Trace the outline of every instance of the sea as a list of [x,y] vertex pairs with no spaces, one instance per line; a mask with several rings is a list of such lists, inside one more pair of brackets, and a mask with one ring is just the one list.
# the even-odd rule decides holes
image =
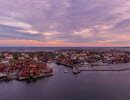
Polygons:
[[[51,63],[47,65],[51,67],[54,69],[54,75],[37,79],[35,80],[27,80],[19,81],[15,80],[7,81],[0,81],[0,100],[130,100],[130,70],[124,71],[84,71],[78,74],[73,74],[72,72],[72,68],[61,65],[58,65],[54,63]],[[17,47],[1,47],[0,50],[3,51],[9,50],[13,52],[17,52],[38,51],[49,51],[63,49],[81,49],[81,47]],[[124,67],[128,68],[130,67],[130,63],[126,63],[128,64],[116,64],[102,67],[105,68],[120,68]],[[105,46],[105,49],[120,49],[129,51],[130,49],[130,48],[126,47],[110,47],[106,48]],[[84,49],[103,49],[100,47],[82,47]],[[64,69],[68,71],[68,73],[64,73]]]
[[130,51],[130,47],[0,47],[0,52],[4,51],[19,52],[37,52],[44,51],[48,52],[56,50],[67,49],[116,49]]

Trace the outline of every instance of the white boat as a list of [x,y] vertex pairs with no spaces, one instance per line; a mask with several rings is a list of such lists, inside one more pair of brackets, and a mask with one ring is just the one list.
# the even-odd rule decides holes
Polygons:
[[51,63],[53,61],[47,61],[47,63]]
[[93,66],[104,66],[108,65],[108,63],[98,62],[90,64]]
[[68,71],[66,70],[64,70],[64,73],[68,73]]
[[73,73],[76,74],[80,73],[80,71],[78,67],[73,67]]
[[104,66],[109,65],[107,63],[99,62],[100,67],[101,66]]
[[80,64],[84,65],[90,65],[90,64],[86,62],[84,62]]

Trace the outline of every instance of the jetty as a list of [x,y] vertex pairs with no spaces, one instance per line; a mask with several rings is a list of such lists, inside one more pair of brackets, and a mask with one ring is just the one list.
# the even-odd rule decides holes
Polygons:
[[130,70],[130,68],[124,68],[122,69],[101,69],[89,70],[88,69],[86,70],[84,69],[79,71],[123,71]]
[[73,66],[68,64],[66,64],[62,62],[55,62],[58,64],[62,65],[73,68]]
[[58,64],[69,67],[73,68],[73,71],[71,71],[75,74],[81,73],[80,72],[80,70],[77,66],[73,65],[66,64],[62,62],[55,62]]

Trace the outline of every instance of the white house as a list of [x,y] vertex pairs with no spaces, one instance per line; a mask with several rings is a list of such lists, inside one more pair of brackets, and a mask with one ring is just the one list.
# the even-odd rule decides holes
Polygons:
[[23,60],[24,58],[25,57],[21,56],[20,55],[19,60]]
[[9,59],[13,59],[13,56],[11,55],[6,55],[5,59],[6,58]]
[[5,64],[9,63],[9,60],[7,59],[2,59],[1,63]]
[[85,60],[84,57],[80,56],[79,59],[81,60]]
[[76,59],[78,57],[74,56],[71,56],[70,60],[71,59]]
[[86,53],[82,53],[79,55],[83,56],[86,56]]
[[55,58],[57,58],[55,59],[59,58],[58,54]]
[[22,56],[26,55],[24,54],[26,53],[21,53]]
[[36,56],[32,58],[34,59],[32,60],[38,60],[38,57]]
[[4,56],[10,55],[8,53],[4,53]]
[[29,55],[27,54],[25,54],[24,57],[29,57]]

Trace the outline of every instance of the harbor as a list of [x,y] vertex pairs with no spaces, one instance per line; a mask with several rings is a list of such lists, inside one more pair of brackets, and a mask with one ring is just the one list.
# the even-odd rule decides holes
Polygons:
[[[65,50],[54,50],[50,52],[9,52],[5,51],[0,53],[0,63],[1,61],[0,68],[0,83],[1,81],[0,87],[2,90],[0,93],[0,95],[3,95],[1,99],[4,100],[9,100],[10,98],[14,100],[18,99],[22,100],[26,98],[26,100],[41,100],[41,98],[46,100],[49,99],[49,100],[54,99],[54,100],[59,99],[66,100],[70,99],[78,100],[80,99],[85,100],[90,98],[93,99],[100,100],[104,99],[104,96],[113,100],[123,100],[118,96],[121,95],[123,99],[130,95],[125,91],[129,91],[129,87],[130,81],[129,83],[130,74],[129,51],[119,50],[115,49],[109,50],[97,50],[99,49],[94,50],[86,49],[87,50],[81,49],[67,49]],[[102,91],[101,95],[98,90]],[[83,94],[80,98],[79,94]],[[112,91],[110,91],[114,88],[117,88]],[[13,95],[14,94],[18,95],[18,97]],[[124,85],[124,80],[126,82]],[[89,97],[85,95],[89,95]],[[119,99],[115,99],[115,97]],[[114,93],[117,92],[117,94]]]
[[[48,52],[42,51],[44,52],[14,52],[6,51],[0,52],[0,74],[1,72],[0,80],[14,80],[12,79],[21,80],[36,79],[47,76],[54,75],[53,72],[54,69],[48,65],[51,63],[56,63],[58,67],[58,65],[62,65],[66,68],[68,67],[72,69],[71,73],[76,74],[82,73],[84,71],[125,71],[130,69],[130,67],[126,67],[124,66],[115,68],[114,65],[116,66],[126,64],[126,65],[130,65],[130,53],[129,51],[114,49],[63,49],[59,50],[55,50]],[[68,73],[67,69],[66,71],[65,69],[64,73]]]
[[[71,97],[71,99],[78,100],[83,99],[81,100],[85,100],[90,98],[96,100],[100,100],[104,99],[104,96],[112,100],[119,100],[123,99],[124,100],[126,97],[129,98],[129,94],[128,91],[130,90],[129,86],[130,82],[129,80],[130,76],[130,70],[124,71],[119,71],[121,72],[116,71],[112,72],[113,71],[88,71],[84,71],[79,74],[73,74],[72,72],[72,68],[70,67],[66,67],[62,65],[58,65],[54,63],[50,63],[47,65],[51,67],[54,69],[53,74],[55,74],[49,77],[45,77],[32,80],[16,81],[18,80],[5,81],[1,81],[0,85],[1,91],[0,90],[0,95],[2,95],[1,99],[4,100],[9,100],[10,98],[14,100],[18,100],[17,99],[21,100],[25,99],[26,100],[41,100],[41,98],[47,100],[47,99],[52,100],[52,99],[56,100],[59,99],[66,100],[70,99],[70,95]],[[117,66],[113,65],[112,67],[114,66],[118,68],[120,66],[130,67],[129,66],[120,64]],[[66,70],[69,72],[65,73],[64,74],[64,70]],[[80,98],[79,94],[83,94],[82,95]],[[99,89],[100,91],[102,93],[99,93]],[[16,96],[12,95],[14,94],[18,96]],[[60,91],[63,90],[65,91]],[[88,95],[90,96],[85,96]],[[96,98],[99,97],[101,98]],[[124,82],[125,80],[125,84]]]

